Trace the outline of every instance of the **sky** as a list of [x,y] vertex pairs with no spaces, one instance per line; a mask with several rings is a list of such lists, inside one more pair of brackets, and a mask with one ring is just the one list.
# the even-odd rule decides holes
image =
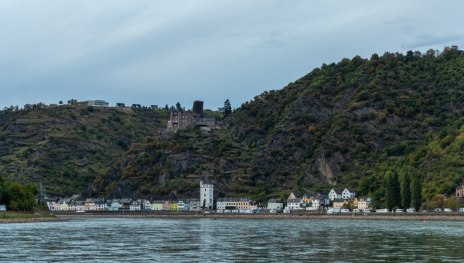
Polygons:
[[265,91],[282,88],[320,66],[358,55],[368,58],[374,53],[417,51],[424,52],[431,48],[440,50],[447,46],[456,45],[464,49],[464,1],[395,0],[385,1],[361,0],[196,0],[123,0],[40,0],[0,0],[0,107],[42,102],[48,104],[71,99],[83,100],[102,99],[114,104],[118,102],[148,105],[174,105],[178,102],[190,109],[194,100],[203,100],[206,108],[217,109],[229,98],[234,108]]

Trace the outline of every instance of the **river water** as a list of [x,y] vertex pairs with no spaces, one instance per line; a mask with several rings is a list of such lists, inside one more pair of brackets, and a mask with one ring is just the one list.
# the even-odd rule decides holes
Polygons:
[[0,224],[0,262],[464,262],[464,222],[428,221],[326,220],[270,219],[156,219],[107,218],[103,219],[79,219],[63,222],[12,224]]

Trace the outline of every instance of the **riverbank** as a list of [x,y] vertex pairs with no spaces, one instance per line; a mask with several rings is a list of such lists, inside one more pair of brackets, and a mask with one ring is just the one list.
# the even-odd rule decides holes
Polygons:
[[31,213],[11,212],[0,212],[0,224],[7,223],[25,223],[40,222],[61,221],[65,220],[65,219],[57,217],[55,215],[48,213]]
[[126,212],[109,212],[87,213],[56,213],[55,217],[65,220],[74,219],[97,218],[155,218],[176,219],[180,218],[191,219],[207,218],[234,219],[286,219],[309,220],[313,219],[324,220],[404,220],[427,221],[464,221],[464,215],[460,214],[445,214],[441,213],[419,214],[377,214],[373,213],[365,214],[339,214],[335,215],[331,214],[309,213],[281,214],[260,213],[256,214],[231,214],[211,213],[189,212],[176,212],[170,213],[164,212],[160,213]]

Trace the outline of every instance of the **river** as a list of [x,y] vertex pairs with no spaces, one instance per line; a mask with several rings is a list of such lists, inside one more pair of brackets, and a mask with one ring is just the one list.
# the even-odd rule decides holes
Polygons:
[[464,262],[464,222],[434,221],[328,220],[268,219],[216,219],[212,218],[192,219],[120,218],[77,219],[61,222],[10,224],[0,225],[0,262],[7,262],[245,262]]

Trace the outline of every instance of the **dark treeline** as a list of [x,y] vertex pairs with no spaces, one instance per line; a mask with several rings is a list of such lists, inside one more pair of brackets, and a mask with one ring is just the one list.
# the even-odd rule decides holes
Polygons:
[[18,182],[7,182],[0,177],[0,204],[5,204],[8,210],[21,211],[29,211],[33,210],[36,206],[36,197],[38,193],[37,187],[32,184],[22,184]]

